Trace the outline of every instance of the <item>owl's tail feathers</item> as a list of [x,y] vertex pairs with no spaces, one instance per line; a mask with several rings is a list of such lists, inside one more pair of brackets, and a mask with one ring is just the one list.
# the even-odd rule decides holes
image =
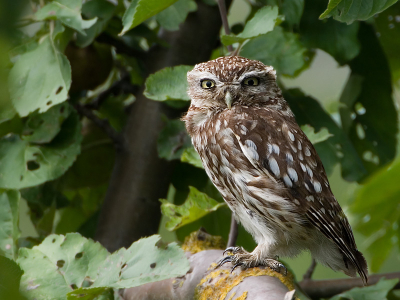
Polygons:
[[363,255],[360,251],[356,250],[353,252],[352,259],[348,259],[344,254],[343,259],[345,263],[345,265],[349,268],[345,272],[347,275],[355,277],[357,271],[358,275],[359,274],[362,280],[364,285],[368,285],[368,270],[367,263]]

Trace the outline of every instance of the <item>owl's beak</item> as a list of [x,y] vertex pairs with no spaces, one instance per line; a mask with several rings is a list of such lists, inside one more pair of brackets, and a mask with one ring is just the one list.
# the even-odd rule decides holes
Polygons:
[[232,101],[232,97],[229,91],[230,90],[226,91],[225,97],[225,101],[226,103],[228,108],[231,109]]

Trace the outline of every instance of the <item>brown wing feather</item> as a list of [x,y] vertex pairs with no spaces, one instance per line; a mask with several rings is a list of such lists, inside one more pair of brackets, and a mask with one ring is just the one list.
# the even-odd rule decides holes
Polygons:
[[[257,115],[252,114],[253,119],[243,118],[239,113],[237,118],[232,118],[230,121],[239,142],[254,166],[286,187],[286,198],[291,200],[300,202],[302,205],[298,207],[300,213],[304,213],[309,221],[328,238],[334,242],[341,251],[346,259],[353,264],[365,283],[367,282],[367,267],[364,257],[357,249],[351,228],[340,206],[336,200],[330,188],[324,168],[314,147],[307,137],[301,130],[293,118],[287,118],[267,109],[260,109],[256,111]],[[252,113],[242,106],[241,114]],[[256,151],[257,155],[251,153]]]

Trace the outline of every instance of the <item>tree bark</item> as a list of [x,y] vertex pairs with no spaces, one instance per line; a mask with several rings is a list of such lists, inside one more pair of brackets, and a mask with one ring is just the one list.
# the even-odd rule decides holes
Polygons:
[[[96,237],[109,251],[113,251],[123,246],[128,246],[137,239],[157,233],[161,216],[159,199],[166,196],[173,167],[173,163],[160,159],[157,153],[157,139],[163,126],[162,115],[172,116],[175,112],[164,104],[147,99],[143,94],[143,87],[132,107],[125,129],[123,133],[124,147],[117,149],[116,159],[109,186],[99,219]],[[172,32],[162,31],[160,37],[168,43],[170,47],[164,48],[158,45],[151,49],[142,62],[146,67],[149,74],[165,67],[183,64],[191,65],[208,60],[217,42],[221,25],[220,15],[217,6],[208,6],[201,1],[197,1],[198,9],[189,15],[178,31]]]

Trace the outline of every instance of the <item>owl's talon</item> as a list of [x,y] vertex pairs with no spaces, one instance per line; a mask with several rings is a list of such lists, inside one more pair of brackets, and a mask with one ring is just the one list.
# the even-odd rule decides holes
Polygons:
[[278,261],[274,259],[267,259],[265,265],[272,270],[285,276],[287,275],[287,269],[283,264]]
[[232,274],[234,270],[238,267],[242,265],[242,263],[237,263],[232,267],[231,272]]
[[229,262],[233,261],[232,260],[232,256],[227,256],[225,257],[219,261],[216,267],[214,268],[216,269],[220,267],[226,263]]
[[230,253],[235,254],[241,251],[241,247],[229,247],[225,249],[223,253],[224,256],[226,252],[232,252]]

